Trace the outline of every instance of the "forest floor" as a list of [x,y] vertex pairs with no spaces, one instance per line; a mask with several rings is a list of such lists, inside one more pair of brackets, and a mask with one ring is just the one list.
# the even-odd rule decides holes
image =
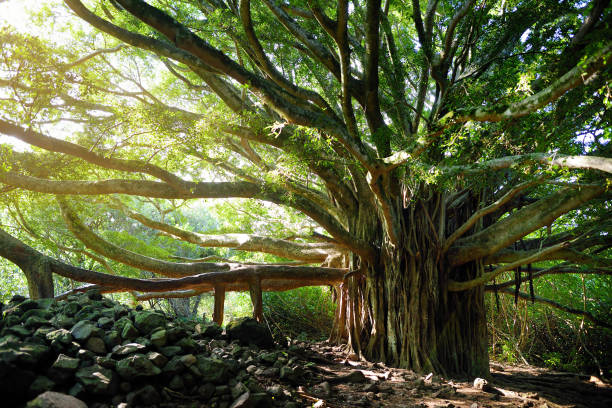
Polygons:
[[[303,349],[303,359],[316,364],[316,369],[321,375],[322,383],[313,387],[298,389],[300,396],[318,408],[379,407],[413,408],[420,407],[467,407],[471,408],[524,407],[549,408],[612,407],[612,385],[592,376],[560,372],[528,366],[515,366],[497,363],[491,363],[491,377],[488,384],[479,383],[482,389],[475,387],[473,381],[442,378],[434,375],[422,376],[408,370],[387,367],[383,364],[348,360],[340,348],[330,346],[323,343],[313,343]],[[355,375],[355,371],[360,371],[369,380],[361,383],[344,381],[349,375]]]

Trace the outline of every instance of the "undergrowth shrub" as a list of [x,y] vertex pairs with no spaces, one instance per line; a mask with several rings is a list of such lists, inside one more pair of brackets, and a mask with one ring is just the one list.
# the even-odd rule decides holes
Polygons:
[[[499,298],[499,308],[492,296],[487,296],[490,359],[513,364],[529,364],[563,371],[588,373],[612,379],[612,331],[594,325],[588,321],[583,322],[581,317],[557,311],[553,311],[545,306],[529,302],[519,301],[516,305],[511,297]],[[604,321],[612,321],[612,313],[601,313],[597,316]],[[609,306],[598,304],[599,311],[610,310]]]
[[331,295],[331,290],[327,287],[317,286],[319,287],[305,287],[283,292],[263,292],[263,305],[264,317],[276,340],[296,339],[320,341],[329,337],[334,318],[335,307]]

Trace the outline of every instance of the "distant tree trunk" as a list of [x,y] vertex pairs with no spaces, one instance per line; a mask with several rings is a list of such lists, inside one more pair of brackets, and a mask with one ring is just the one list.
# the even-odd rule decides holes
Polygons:
[[167,300],[171,307],[176,317],[188,318],[194,315],[190,306],[191,298],[168,298]]
[[[339,298],[335,332],[332,337],[339,341],[343,336],[355,353],[373,361],[383,361],[391,365],[427,372],[431,371],[446,375],[457,374],[476,376],[486,376],[489,372],[486,320],[483,287],[461,292],[448,292],[446,288],[448,279],[467,280],[482,274],[484,269],[481,261],[472,262],[457,268],[450,268],[442,255],[439,235],[444,233],[447,222],[446,215],[441,209],[441,197],[437,195],[429,200],[412,203],[401,209],[402,235],[399,246],[395,246],[383,238],[377,264],[361,264],[359,257],[353,260],[353,269],[360,269],[342,286]],[[375,217],[364,216],[356,222],[359,230],[372,232],[383,230],[366,224]]]
[[54,285],[52,273],[49,267],[49,263],[45,260],[37,260],[20,266],[26,277],[30,299],[50,298],[54,297]]

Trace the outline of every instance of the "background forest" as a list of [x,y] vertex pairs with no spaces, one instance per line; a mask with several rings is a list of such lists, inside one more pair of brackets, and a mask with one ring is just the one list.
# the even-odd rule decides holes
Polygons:
[[[535,257],[497,274],[483,294],[491,359],[612,377],[612,255],[609,157],[611,153],[609,66],[610,53],[609,2],[441,2],[431,35],[439,40],[443,58],[453,21],[460,39],[472,35],[466,21],[488,21],[473,39],[478,49],[464,50],[453,42],[459,63],[446,61],[449,77],[459,85],[444,93],[434,71],[420,68],[432,63],[412,13],[406,11],[409,4],[388,8],[389,20],[381,17],[385,48],[392,57],[395,37],[408,75],[420,113],[385,106],[385,99],[400,98],[390,78],[401,75],[381,57],[381,94],[385,126],[373,126],[371,112],[350,107],[350,70],[367,71],[367,64],[344,62],[342,75],[335,79],[311,59],[297,56],[306,46],[288,50],[277,45],[294,41],[280,32],[262,4],[252,5],[256,29],[281,75],[323,96],[298,89],[313,100],[304,110],[333,101],[329,108],[345,120],[350,137],[359,130],[366,154],[346,143],[341,147],[316,124],[310,126],[283,115],[254,80],[242,82],[231,75],[231,98],[214,86],[218,71],[207,72],[199,65],[141,44],[128,44],[94,29],[60,2],[0,1],[0,171],[0,229],[49,257],[80,268],[116,276],[150,279],[159,275],[117,259],[76,236],[67,208],[78,215],[86,228],[121,249],[166,262],[219,263],[357,269],[380,270],[360,242],[381,242],[382,248],[394,239],[388,213],[401,219],[403,212],[385,208],[385,193],[370,183],[377,209],[381,208],[376,237],[371,239],[349,215],[361,211],[343,203],[345,191],[323,178],[322,173],[360,192],[376,165],[384,163],[404,190],[388,202],[408,204],[406,195],[437,197],[431,185],[458,200],[469,194],[468,214],[525,189],[530,195],[497,218],[503,221],[529,205],[559,194],[562,188],[601,188],[595,199],[580,207],[567,209],[511,241],[515,253],[563,244],[568,257]],[[187,182],[261,184],[261,192],[218,195],[195,200],[151,194],[83,194],[64,203],[54,191],[7,178],[14,173],[48,181],[96,181],[116,178],[120,165],[98,166],[81,158],[92,152],[121,163],[148,163]],[[262,60],[246,22],[240,23],[246,2],[182,2],[151,1],[247,69],[267,79],[275,76]],[[336,334],[338,291],[331,285],[263,292],[263,318],[278,339],[324,340]],[[211,292],[189,292],[189,297],[165,296],[153,293],[128,291],[106,295],[132,305],[139,303],[188,319],[212,319],[215,298]],[[461,112],[465,106],[509,106],[542,94],[575,65],[593,77],[530,109],[528,113],[485,123],[478,112]],[[101,18],[166,45],[164,35],[128,9],[133,2],[84,2]],[[0,256],[0,301],[5,302],[16,294],[28,295],[28,284],[20,267]],[[89,153],[60,154],[61,149],[10,137],[17,125],[82,147]],[[318,11],[342,21],[341,12],[300,1],[286,12],[309,23],[322,20],[318,39],[323,37],[326,19],[313,17]],[[359,31],[366,12],[345,5],[348,23],[347,42],[358,56],[368,35]],[[491,28],[496,20],[517,26],[508,42],[513,44],[476,70],[477,52],[493,48],[505,34]],[[223,321],[253,313],[249,292],[227,292]],[[530,160],[480,173],[475,163],[533,153]],[[251,243],[252,237],[266,237],[303,249],[300,255]],[[603,164],[551,165],[558,155],[602,158]],[[55,295],[76,290],[82,283],[53,274]],[[150,181],[151,169],[122,176],[130,182]],[[520,13],[537,3],[542,22],[538,27],[536,14],[521,22]],[[478,263],[479,273],[489,272],[508,261],[500,260]],[[301,199],[313,201],[327,213],[302,210]],[[258,140],[238,137],[246,128],[266,134]],[[583,27],[590,29],[588,38],[577,45],[571,40]],[[280,185],[292,194],[274,202]],[[470,229],[475,235],[489,225],[482,220]],[[357,289],[366,299],[373,293],[368,284]],[[470,282],[471,271],[449,277]],[[237,110],[232,98],[253,109]],[[588,18],[595,16],[600,25],[587,26]],[[342,59],[342,39],[336,39],[339,55]],[[410,161],[398,153],[412,152]],[[421,11],[429,16],[429,4]]]

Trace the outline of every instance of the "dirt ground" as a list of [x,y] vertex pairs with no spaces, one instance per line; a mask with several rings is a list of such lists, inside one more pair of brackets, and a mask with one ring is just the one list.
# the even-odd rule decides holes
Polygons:
[[480,382],[480,388],[474,386],[474,379],[447,379],[432,375],[423,376],[407,370],[386,367],[382,364],[348,360],[342,350],[323,344],[310,344],[303,352],[302,359],[315,363],[310,367],[318,374],[308,383],[315,384],[308,387],[299,387],[298,392],[305,402],[316,408],[380,407],[410,408],[415,407],[466,407],[470,408],[525,407],[546,408],[568,407],[612,408],[612,385],[592,376],[558,372],[527,366],[513,366],[496,363],[491,364],[491,377],[487,383]]

